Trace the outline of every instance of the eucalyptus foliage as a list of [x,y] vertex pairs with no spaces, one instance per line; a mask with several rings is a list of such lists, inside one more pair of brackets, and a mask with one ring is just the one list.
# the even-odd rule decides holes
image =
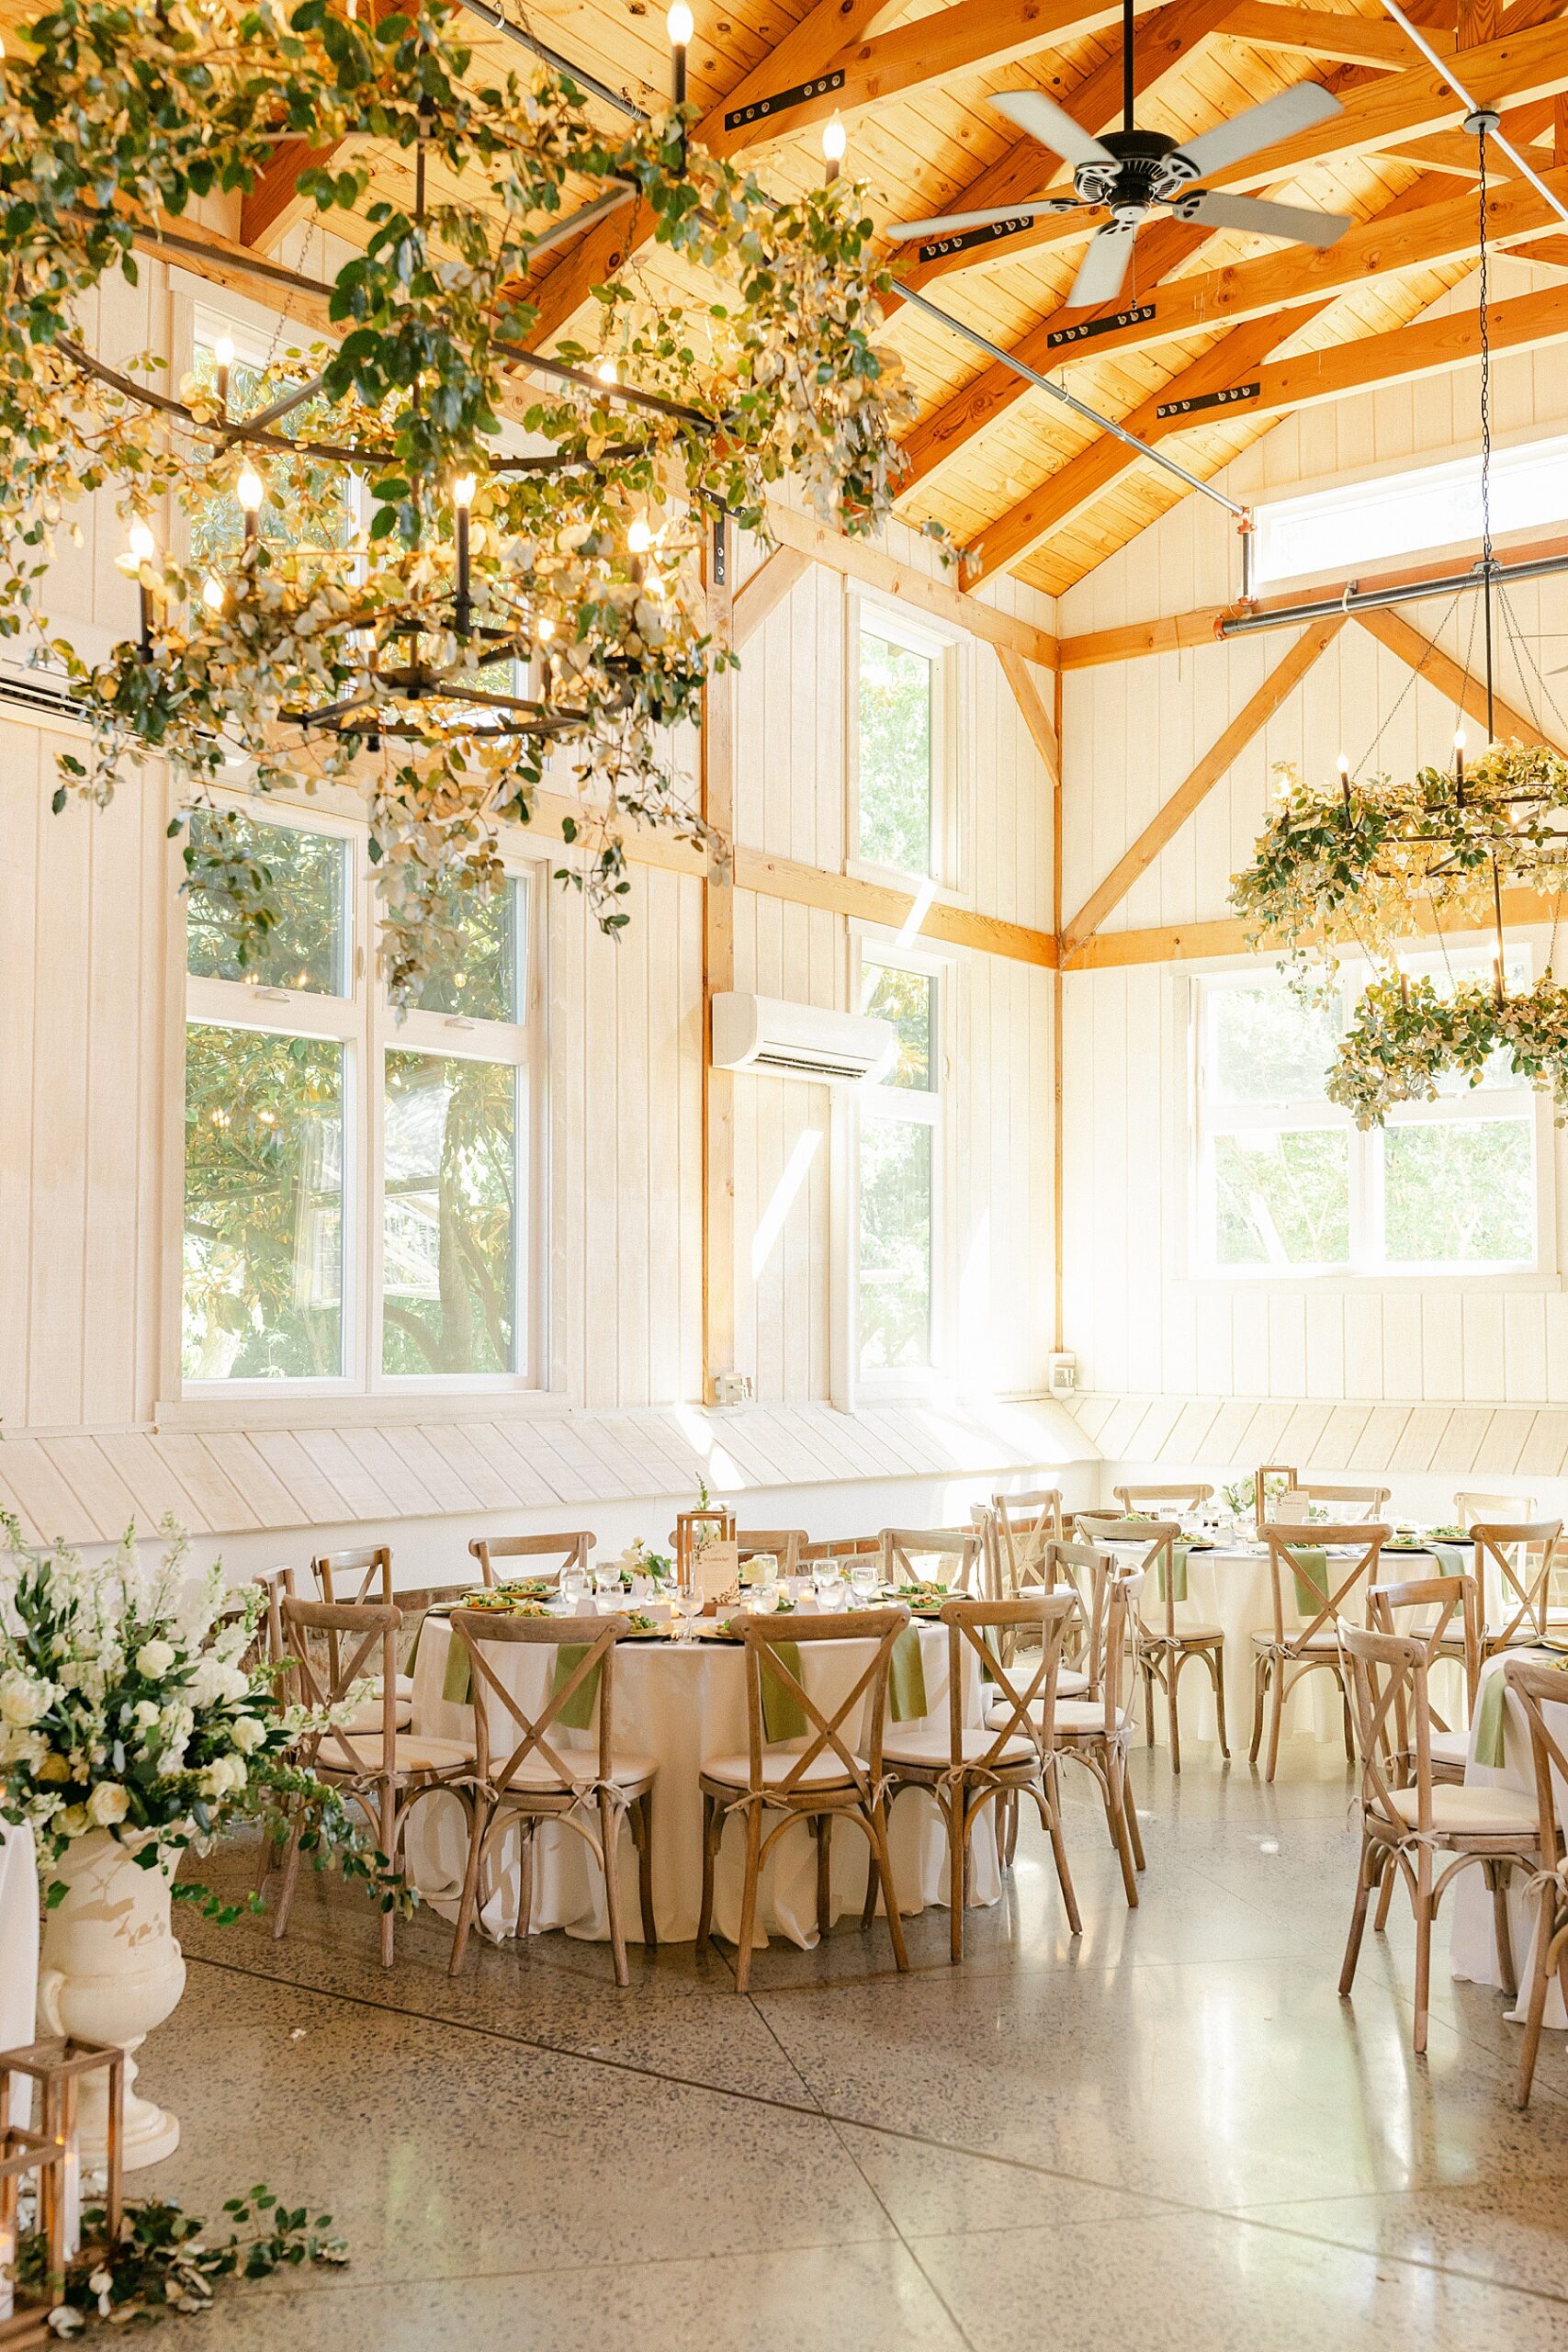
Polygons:
[[[351,560],[324,469],[281,456],[314,534],[264,507],[262,533],[209,584],[203,564],[152,558],[139,571],[161,614],[151,649],[126,642],[96,667],[54,639],[94,736],[88,759],[64,758],[57,807],[74,795],[104,803],[129,772],[162,758],[199,804],[240,763],[256,788],[348,781],[365,795],[384,903],[383,965],[396,1000],[411,1001],[433,957],[450,949],[454,903],[500,888],[497,824],[528,820],[552,741],[575,760],[589,887],[606,929],[625,923],[624,825],[629,819],[709,842],[669,769],[668,729],[700,718],[703,684],[734,657],[710,637],[697,560],[713,503],[759,529],[770,486],[791,478],[826,520],[866,532],[891,511],[897,428],[912,412],[896,359],[874,345],[885,290],[860,190],[845,180],[778,204],[754,177],[691,142],[694,107],[605,134],[562,75],[481,75],[436,0],[368,24],[331,12],[322,0],[64,0],[28,28],[0,102],[0,635],[49,628],[39,600],[57,530],[79,494],[111,485],[132,517],[169,498],[194,518],[264,453],[225,435],[211,377],[186,379],[172,406],[152,354],[109,382],[79,341],[91,296],[113,272],[135,282],[137,230],[252,187],[284,138],[361,158],[369,144],[425,156],[444,195],[422,214],[376,192],[368,163],[323,163],[299,180],[326,230],[352,210],[370,234],[326,289],[323,348],[292,354],[247,385],[252,413],[319,375],[321,390],[280,431],[353,448],[369,484],[367,546]],[[623,401],[596,382],[548,380],[546,396],[526,399],[530,263],[538,238],[592,192],[623,187],[637,218],[703,296],[688,305],[655,302],[632,271],[595,288],[593,337],[557,356],[657,397],[653,407]],[[463,694],[435,695],[408,735],[376,729],[389,670],[412,660],[471,684],[497,646],[455,627],[452,484],[474,475],[475,619],[537,664],[548,723],[490,741],[465,720]],[[240,947],[261,944],[278,910],[268,877],[210,826],[193,855],[202,887],[228,899]],[[497,470],[504,417],[549,444],[558,470]],[[301,733],[300,715],[357,701],[361,724]],[[627,546],[634,520],[654,535],[646,560]]]

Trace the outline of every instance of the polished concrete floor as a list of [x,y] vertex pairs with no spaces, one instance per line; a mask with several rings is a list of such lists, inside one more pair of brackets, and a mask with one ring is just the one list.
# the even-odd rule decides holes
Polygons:
[[[1518,2038],[1497,1995],[1438,1975],[1428,2057],[1411,2054],[1408,1919],[1367,1949],[1353,2006],[1335,1993],[1355,1866],[1342,1758],[1309,1745],[1287,1749],[1275,1789],[1194,1746],[1182,1778],[1138,1753],[1148,1858],[1142,1910],[1127,1914],[1100,1816],[1078,1782],[1067,1822],[1085,1933],[1066,1937],[1048,1866],[1026,1828],[1008,1897],[970,1920],[970,1958],[950,1969],[942,1912],[908,1922],[912,1975],[896,1976],[884,1933],[844,1925],[819,1951],[759,1954],[749,1996],[737,1997],[726,1957],[634,1951],[632,1989],[615,1991],[605,1950],[555,1936],[473,1951],[462,1979],[447,1979],[448,1929],[428,1914],[403,1929],[394,1972],[377,1964],[375,1916],[356,1892],[311,1883],[283,1944],[254,1920],[226,1930],[184,1919],[190,1980],[180,2011],[144,2050],[145,2086],[184,2117],[181,2152],[140,2180],[214,2216],[225,2196],[264,2177],[289,2201],[330,2208],[352,2245],[349,2267],[231,2290],[219,2312],[178,2327],[186,2352],[332,2346],[332,2352],[670,2352],[708,2343],[730,2352],[1229,2352],[1568,2346],[1568,2048],[1550,2035],[1528,2115],[1509,2097]],[[236,1852],[208,1873],[236,1883],[249,1857]]]

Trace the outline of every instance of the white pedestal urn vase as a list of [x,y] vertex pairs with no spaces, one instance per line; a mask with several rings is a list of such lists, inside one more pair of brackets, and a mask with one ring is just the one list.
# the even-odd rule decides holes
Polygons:
[[[186,1968],[180,1945],[171,1932],[171,1883],[164,1869],[141,1867],[129,1848],[101,1829],[72,1841],[51,1870],[67,1893],[45,1916],[39,1987],[39,2029],[125,2047],[127,2052],[123,2162],[129,2170],[152,2165],[173,2154],[181,2137],[178,2120],[136,2093],[137,2064],[129,2054],[175,2009],[185,1986]],[[101,2164],[107,2155],[107,2076],[98,2069],[82,2079],[78,2138],[84,2169]]]

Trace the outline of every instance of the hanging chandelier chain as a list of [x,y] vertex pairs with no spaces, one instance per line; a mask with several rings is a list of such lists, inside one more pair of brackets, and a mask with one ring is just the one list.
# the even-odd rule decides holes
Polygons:
[[1486,715],[1488,742],[1495,740],[1493,548],[1491,512],[1491,468],[1492,447],[1491,397],[1492,356],[1489,311],[1490,259],[1488,242],[1488,191],[1487,139],[1495,119],[1482,109],[1469,119],[1474,125],[1478,149],[1479,282],[1480,407],[1482,454],[1480,492],[1481,495]]

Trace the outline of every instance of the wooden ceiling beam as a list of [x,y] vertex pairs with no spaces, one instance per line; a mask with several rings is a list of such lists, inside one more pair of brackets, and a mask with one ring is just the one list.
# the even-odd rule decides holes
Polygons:
[[[1268,946],[1254,947],[1247,937],[1248,926],[1240,919],[1227,918],[1173,926],[1111,932],[1097,934],[1061,960],[1064,972],[1077,972],[1271,953]],[[1505,889],[1502,907],[1506,925],[1522,927],[1551,922],[1555,920],[1554,902],[1528,888]],[[1413,908],[1411,937],[1467,936],[1467,926],[1450,925],[1441,930],[1428,905],[1423,902]],[[1482,925],[1470,925],[1469,933],[1481,931]]]
[[731,642],[739,651],[773,611],[785,600],[796,583],[811,570],[811,558],[797,548],[779,545],[770,553],[736,594],[732,605]]
[[1167,845],[1289,697],[1344,628],[1344,616],[1337,615],[1311,624],[1158,811],[1082,906],[1063,934],[1062,950],[1066,958],[1091,938]]
[[[1473,674],[1434,640],[1427,639],[1394,610],[1376,609],[1356,613],[1353,617],[1377,642],[1485,730],[1487,724],[1487,699],[1484,680]],[[1540,724],[1495,694],[1493,714],[1496,739],[1544,743],[1561,752],[1565,748]]]
[[1061,765],[1058,732],[1037,685],[1032,668],[1023,657],[1009,646],[997,648],[999,665],[1046,770],[1048,781],[1054,790],[1061,789]]
[[788,507],[771,502],[767,519],[769,531],[778,547],[790,548],[915,610],[960,628],[998,647],[1005,646],[1045,668],[1055,668],[1057,640],[1050,631],[988,605],[965,591],[902,563],[867,541],[852,538]]
[[[1240,0],[1224,27],[1226,38],[1291,54],[1305,56],[1316,62],[1330,61],[1397,70],[1409,67],[1413,47],[1400,28],[1390,18],[1352,16],[1316,8],[1280,5],[1275,0]],[[1430,36],[1438,51],[1452,46],[1452,37],[1434,28]]]

